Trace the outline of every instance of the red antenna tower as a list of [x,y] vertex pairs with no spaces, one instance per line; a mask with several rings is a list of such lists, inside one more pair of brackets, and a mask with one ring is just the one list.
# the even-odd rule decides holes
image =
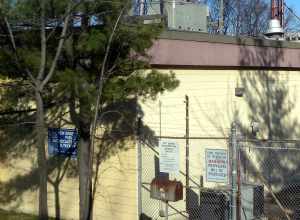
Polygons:
[[280,21],[281,27],[285,26],[284,25],[284,0],[271,0],[271,19],[276,19]]

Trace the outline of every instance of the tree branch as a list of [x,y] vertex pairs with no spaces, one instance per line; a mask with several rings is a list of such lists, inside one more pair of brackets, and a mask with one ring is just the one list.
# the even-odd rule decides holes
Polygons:
[[[5,24],[9,33],[10,42],[11,42],[13,49],[15,57],[16,62],[19,67],[21,66],[20,64],[19,57],[17,51],[16,43],[15,42],[15,38],[13,34],[12,29],[10,25],[10,24],[5,16],[4,17]],[[35,81],[36,81],[32,74],[31,73],[26,67],[25,70],[26,73],[29,77],[34,85],[35,85]]]
[[58,59],[61,54],[61,52],[63,47],[64,41],[65,43],[65,38],[68,27],[68,24],[70,19],[71,1],[68,5],[67,10],[67,15],[64,21],[64,26],[62,31],[61,34],[59,42],[54,59],[52,62],[52,64],[48,73],[46,77],[42,82],[40,87],[41,91],[49,81],[53,75],[55,71],[57,64]]
[[18,50],[16,48],[16,45],[13,33],[10,25],[6,17],[4,15],[4,21],[6,25],[8,30],[11,43],[14,50],[14,51]]
[[[121,18],[125,10],[125,6],[124,8],[122,8],[115,23],[107,45],[104,58],[102,63],[99,81],[98,84],[97,98],[96,101],[95,112],[92,125],[91,132],[91,153],[90,151],[91,160],[90,169],[92,169],[93,165],[94,144],[95,140],[95,136],[97,121],[99,108],[101,100],[102,93],[103,87],[103,81],[106,65],[112,42],[114,36],[117,28],[119,24]],[[92,188],[92,190],[92,196],[94,193]]]
[[70,112],[70,116],[71,120],[75,125],[78,129],[79,125],[80,127],[79,122],[79,117],[76,111],[76,103],[74,94],[72,93],[70,98],[69,99],[69,104],[68,104]]
[[40,28],[41,46],[41,58],[39,71],[37,79],[38,83],[42,81],[43,78],[45,73],[46,63],[47,43],[46,40],[45,20],[45,0],[41,0],[41,11],[40,24]]
[[65,175],[68,168],[68,167],[71,157],[68,157],[68,158],[64,167],[64,168],[63,172],[61,176],[58,176],[58,180],[60,183],[63,179],[63,178]]
[[[65,12],[67,13],[62,17],[62,20],[65,20],[67,16],[71,15],[71,14],[82,2],[83,1],[79,1],[79,2],[72,6],[69,12]],[[59,22],[52,30],[48,35],[47,40],[49,40],[53,34],[54,34],[56,30],[59,26],[59,25],[63,23],[64,22]]]
[[55,184],[53,180],[52,180],[48,175],[47,180],[51,185],[54,185]]

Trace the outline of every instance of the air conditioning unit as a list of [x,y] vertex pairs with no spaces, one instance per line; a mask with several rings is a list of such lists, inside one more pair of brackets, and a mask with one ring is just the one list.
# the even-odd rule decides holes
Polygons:
[[263,218],[264,212],[264,186],[262,185],[248,184],[243,183],[241,186],[241,219],[244,220],[248,220],[261,219],[262,216]]
[[220,190],[211,190],[207,191],[201,191],[200,194],[200,214],[199,219],[212,220],[227,220],[229,219],[230,207],[230,197],[228,192]]

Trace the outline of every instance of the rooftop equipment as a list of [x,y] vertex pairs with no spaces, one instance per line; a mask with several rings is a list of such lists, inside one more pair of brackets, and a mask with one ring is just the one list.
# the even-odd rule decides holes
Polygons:
[[175,30],[189,31],[200,32],[207,32],[207,27],[208,7],[204,4],[197,1],[175,0],[164,1],[164,0],[155,1],[147,0],[133,0],[134,6],[131,14],[135,16],[139,16],[150,17],[154,15],[160,15],[166,18],[167,24],[168,29]]
[[241,188],[242,192],[241,193],[241,203],[242,207],[241,214],[241,218],[242,220],[255,219],[260,219],[263,217],[264,213],[264,189],[263,185],[246,184],[244,183]]
[[265,36],[273,39],[277,39],[278,40],[283,39],[284,32],[282,26],[281,28],[280,21],[277,19],[271,19],[269,22],[269,27],[266,33],[265,32]]
[[269,22],[269,27],[266,33],[265,34],[266,38],[276,40],[284,40],[284,32],[283,28],[284,20],[284,0],[271,0],[271,19]]
[[271,20],[275,19],[279,20],[281,28],[282,27],[284,26],[284,0],[271,0]]

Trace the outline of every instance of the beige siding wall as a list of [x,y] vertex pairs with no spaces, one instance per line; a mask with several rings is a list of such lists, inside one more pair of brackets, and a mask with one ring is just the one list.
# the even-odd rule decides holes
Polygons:
[[[299,98],[300,72],[296,71],[292,72],[282,71],[257,71],[251,70],[247,71],[229,70],[172,70],[180,81],[180,85],[175,91],[167,92],[162,95],[155,101],[148,101],[141,103],[144,113],[144,123],[154,130],[156,135],[169,136],[184,137],[185,133],[185,95],[189,95],[190,125],[190,136],[195,137],[211,137],[211,140],[190,140],[190,176],[194,182],[199,184],[202,176],[204,187],[224,187],[228,183],[220,183],[208,182],[206,178],[205,155],[205,149],[228,149],[228,144],[226,140],[218,140],[213,137],[228,137],[231,123],[235,117],[242,123],[245,128],[250,130],[251,115],[259,114],[265,106],[258,104],[250,110],[248,104],[250,95],[256,99],[266,102],[264,98],[266,90],[261,76],[266,75],[271,79],[276,79],[273,88],[270,88],[271,92],[269,101],[271,106],[276,106],[275,93],[286,92],[288,97],[278,108],[285,108],[289,106],[291,111],[280,119],[284,122],[280,125],[283,130],[288,128],[291,121],[299,120],[300,106]],[[155,164],[153,151],[146,147],[143,150],[143,182],[150,183],[155,176]],[[146,215],[161,219],[158,214],[159,206],[158,202],[149,198],[149,193],[143,189],[143,211]],[[251,78],[253,81],[246,92],[244,97],[235,97],[235,87],[242,87],[242,79],[246,78],[247,84]],[[185,173],[185,140],[176,140],[180,147],[180,170]],[[185,210],[185,202],[183,201],[170,204],[181,211]],[[175,210],[170,209],[170,219],[184,219]],[[171,179],[181,180],[185,185],[185,177],[181,174],[176,175],[172,174]],[[290,138],[299,138],[299,125],[294,132],[290,133]],[[268,138],[263,130],[260,135],[264,138]],[[252,154],[253,162],[257,163],[255,155]],[[197,186],[191,180],[190,186]],[[199,190],[195,189],[196,197],[198,196]],[[166,73],[170,70],[159,70]],[[198,204],[196,200],[193,204]],[[274,108],[272,111],[277,112]]]
[[[270,74],[271,76],[278,75],[279,82],[285,86],[289,97],[284,104],[292,108],[289,117],[296,119],[300,112],[300,104],[299,100],[300,96],[299,90],[300,82],[300,71],[259,71],[251,70],[247,71],[229,70],[172,70],[180,81],[180,85],[175,91],[167,92],[162,95],[155,101],[148,101],[142,104],[145,116],[143,121],[148,125],[158,134],[160,133],[159,117],[159,101],[161,101],[161,135],[183,136],[185,133],[185,105],[184,103],[185,95],[188,95],[190,100],[190,136],[213,136],[228,135],[229,129],[234,116],[238,116],[245,126],[251,122],[249,118],[249,109],[247,106],[247,101],[245,97],[235,97],[234,92],[236,87],[242,87],[241,76],[250,75],[254,77],[256,81],[257,88],[260,92],[256,93],[254,85],[249,87],[250,91],[254,96],[258,96],[264,92],[257,76],[259,74]],[[159,70],[163,72],[169,72],[169,70]],[[279,86],[275,82],[275,87]]]
[[[175,91],[167,92],[160,96],[157,101],[147,102],[143,105],[145,115],[144,122],[155,130],[156,134],[159,134],[159,101],[161,101],[161,108],[162,126],[161,135],[168,135],[183,136],[185,133],[185,105],[184,103],[185,95],[188,95],[190,100],[190,135],[192,136],[221,135],[221,131],[227,132],[229,127],[235,102],[240,101],[234,97],[234,88],[238,79],[238,74],[234,71],[197,70],[173,70],[180,81],[180,85]],[[165,69],[160,71],[168,72]]]
[[[118,219],[123,220],[136,219],[137,211],[136,174],[136,154],[135,143],[131,142],[128,150],[120,152],[103,163],[101,166],[99,174],[99,182],[97,186],[97,192],[95,200],[94,219],[106,219],[110,220]],[[2,203],[0,208],[13,211],[34,214],[38,214],[38,191],[36,187],[23,189],[26,185],[31,185],[38,179],[26,178],[21,177],[27,176],[34,168],[33,164],[36,164],[35,159],[35,151],[24,155],[24,159],[15,159],[11,158],[8,163],[1,163],[0,176],[1,185],[17,178],[9,193],[14,196],[11,201]],[[59,185],[59,196],[61,215],[63,219],[78,219],[79,213],[79,188],[78,177],[69,177],[68,172]],[[48,197],[49,215],[55,217],[55,195],[53,186],[48,181]],[[54,181],[58,171],[54,171],[50,178]],[[74,168],[77,169],[77,161],[72,161]],[[2,187],[1,196],[6,195]],[[4,197],[0,200],[5,199]],[[33,177],[37,178],[38,176]]]
[[[148,101],[141,103],[144,113],[144,123],[154,130],[157,135],[176,136],[185,136],[185,111],[184,96],[188,95],[190,99],[190,136],[204,137],[213,137],[228,136],[231,122],[234,116],[238,116],[246,128],[250,123],[249,114],[245,98],[234,97],[234,87],[241,85],[241,72],[237,70],[173,70],[180,81],[180,85],[175,91],[163,93],[156,101]],[[132,143],[129,150],[123,151],[107,160],[101,167],[100,177],[99,181],[95,207],[95,219],[112,219],[125,220],[136,219],[137,213],[137,197],[136,180],[137,176],[135,143]],[[79,208],[78,187],[78,179],[66,175],[59,186],[60,190],[60,205],[62,218],[70,219],[78,219]],[[209,141],[191,141],[191,177],[198,183],[201,175],[205,178],[204,153],[205,148],[227,148],[227,142],[213,139]],[[23,155],[22,159],[10,158],[8,163],[1,163],[0,180],[2,184],[12,180],[19,175],[26,175],[33,169],[36,163],[34,151]],[[291,114],[285,119],[287,123],[292,120],[299,119],[300,107],[299,96],[300,72],[293,72],[281,71],[276,73],[287,88],[290,101],[285,104],[291,106]],[[30,213],[37,213],[38,195],[37,190],[25,189],[23,193],[15,191],[9,192],[15,196],[9,203],[2,203],[0,208],[11,209],[18,211]],[[49,212],[51,216],[55,216],[55,196],[53,188],[49,183],[48,188]],[[147,175],[143,173],[145,182],[150,182],[154,175],[153,155],[149,155],[147,169]],[[184,172],[184,141],[179,141],[181,153],[180,160],[181,168]],[[262,74],[255,71],[246,71],[243,73],[256,74]],[[28,184],[20,179],[17,185]],[[208,182],[204,181],[204,186],[213,186]],[[158,107],[161,100],[161,109]],[[160,122],[160,110],[161,112],[161,126]],[[299,134],[298,129],[294,134]],[[175,178],[181,179],[182,175]],[[167,70],[160,70],[167,73]]]
[[131,219],[135,220],[137,215],[137,182],[136,178],[137,174],[136,163],[136,150],[134,147],[126,152],[122,152],[116,156],[113,157],[103,164],[99,178],[100,183],[98,185],[99,191],[96,196],[95,216],[98,217],[95,219],[119,219],[124,220]]

